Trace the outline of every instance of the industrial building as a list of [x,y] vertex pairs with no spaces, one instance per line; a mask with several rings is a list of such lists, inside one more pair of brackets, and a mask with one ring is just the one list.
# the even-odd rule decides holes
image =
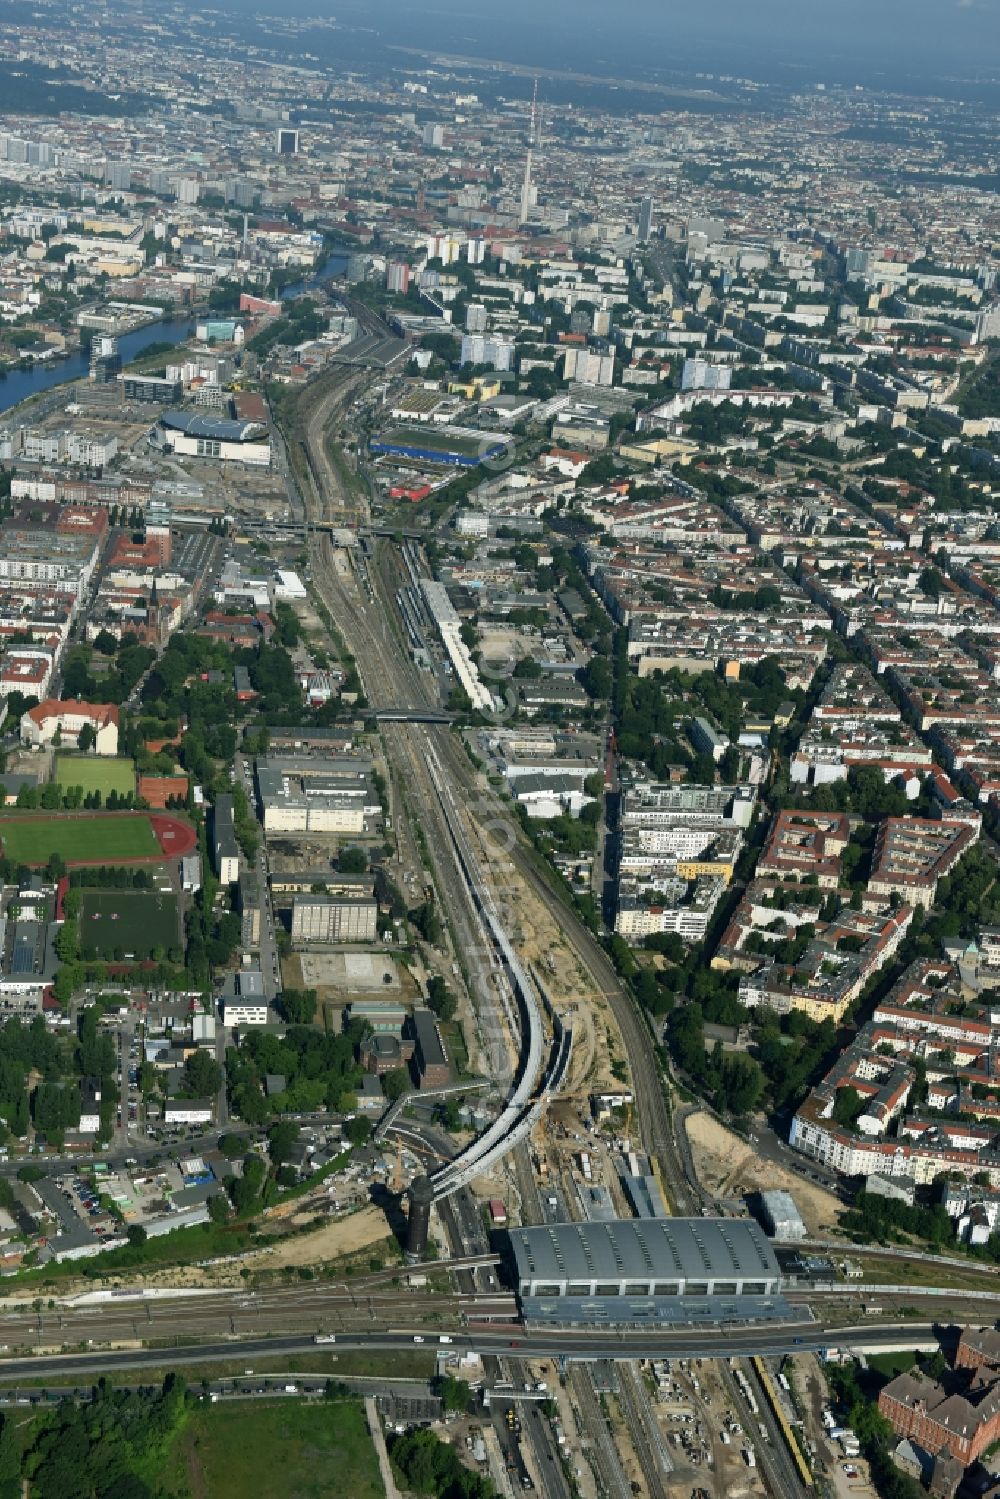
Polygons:
[[296,895],[292,907],[291,934],[293,942],[312,943],[366,942],[376,939],[378,906],[376,900],[352,897],[333,899],[325,895]]
[[772,1238],[780,1242],[797,1242],[808,1238],[806,1225],[791,1194],[784,1190],[776,1189],[761,1193],[761,1218],[765,1228]]
[[772,1247],[758,1225],[750,1220],[722,1218],[654,1218],[552,1224],[511,1229],[505,1238],[509,1269],[527,1322],[611,1324],[652,1321],[662,1325],[741,1320],[773,1320],[791,1315],[780,1293],[780,1272]]
[[471,469],[503,456],[507,450],[507,443],[493,434],[480,433],[475,430],[445,427],[435,431],[434,438],[406,431],[391,431],[380,437],[373,437],[369,443],[369,449],[374,455],[410,459],[420,463]]
[[366,817],[374,817],[380,809],[380,804],[365,775],[363,765],[351,774],[303,775],[297,770],[293,772],[279,763],[257,761],[257,787],[264,829],[268,832],[317,832],[361,834],[364,830]]
[[269,1015],[268,1004],[261,972],[258,966],[239,970],[228,978],[222,997],[222,1019],[225,1027],[263,1026],[268,1023]]

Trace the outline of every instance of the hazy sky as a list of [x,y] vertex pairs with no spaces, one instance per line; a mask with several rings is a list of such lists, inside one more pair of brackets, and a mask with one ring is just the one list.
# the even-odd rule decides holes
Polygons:
[[503,0],[498,4],[483,4],[481,0],[292,0],[283,9],[326,14],[395,32],[407,45],[452,46],[456,52],[489,43],[492,55],[538,52],[549,65],[578,67],[585,52],[608,62],[631,57],[637,66],[699,66],[708,70],[731,69],[744,59],[747,70],[769,62],[814,68],[859,66],[870,72],[961,70],[1000,78],[1000,0],[778,0],[711,0],[700,5],[689,0]]
[[[318,29],[304,45],[322,60],[348,67],[412,67],[403,48],[516,63],[540,75],[556,70],[666,84],[682,90],[695,73],[729,74],[798,89],[835,84],[977,102],[1000,111],[1000,0],[209,0],[240,17],[237,25],[257,41],[292,50],[304,44],[270,28],[268,14],[334,17],[338,30]],[[619,97],[623,108],[638,107],[627,92]]]

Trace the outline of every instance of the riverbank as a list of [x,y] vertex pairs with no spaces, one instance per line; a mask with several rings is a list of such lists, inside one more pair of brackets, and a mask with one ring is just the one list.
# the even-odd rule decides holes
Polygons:
[[[56,362],[36,362],[26,370],[18,366],[8,369],[5,377],[0,379],[0,414],[14,411],[32,399],[59,386],[68,385],[89,375],[89,349],[78,348]],[[197,318],[187,313],[179,318],[157,318],[118,339],[123,365],[128,365],[142,356],[144,350],[154,344],[176,346],[186,342],[194,335]]]

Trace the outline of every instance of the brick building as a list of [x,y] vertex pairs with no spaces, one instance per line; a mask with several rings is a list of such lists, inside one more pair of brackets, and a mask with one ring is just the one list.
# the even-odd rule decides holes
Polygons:
[[1000,1331],[994,1329],[965,1327],[955,1354],[954,1363],[955,1367],[973,1369],[984,1367],[1000,1370]]
[[967,1467],[1000,1437],[1000,1372],[984,1365],[967,1373],[960,1369],[938,1382],[919,1372],[905,1372],[885,1386],[878,1398],[879,1410],[899,1436],[910,1439],[932,1454],[948,1453]]
[[452,1078],[446,1052],[434,1014],[428,1009],[419,1008],[414,1010],[411,1022],[412,1032],[415,1044],[414,1053],[418,1077],[418,1084],[421,1089],[439,1088],[448,1084]]

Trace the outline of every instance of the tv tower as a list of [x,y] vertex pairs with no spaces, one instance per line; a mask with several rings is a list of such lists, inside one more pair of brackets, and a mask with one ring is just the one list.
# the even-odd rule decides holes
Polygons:
[[530,120],[529,142],[526,157],[524,178],[522,187],[519,222],[523,224],[527,223],[530,217],[532,189],[532,160],[536,137],[537,83],[537,77],[534,82]]

